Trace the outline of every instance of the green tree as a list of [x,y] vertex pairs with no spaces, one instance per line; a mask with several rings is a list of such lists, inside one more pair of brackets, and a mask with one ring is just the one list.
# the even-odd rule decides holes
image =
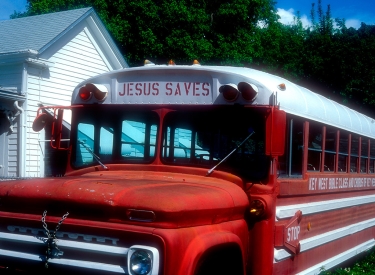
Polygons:
[[305,80],[313,80],[313,84],[309,83],[313,90],[321,91],[322,94],[326,96],[370,115],[374,117],[374,113],[371,107],[375,105],[375,97],[373,88],[375,83],[375,72],[374,68],[375,60],[374,56],[375,52],[374,44],[375,38],[375,26],[368,26],[364,24],[357,30],[353,28],[346,28],[344,19],[331,19],[330,5],[324,13],[319,0],[318,5],[318,22],[315,21],[315,15],[314,4],[312,7],[312,17],[313,27],[306,31],[307,35],[305,40],[303,68],[304,76]]
[[273,0],[196,1],[192,0],[115,0],[111,1],[101,0],[28,0],[28,8],[25,14],[14,14],[14,17],[47,13],[92,6],[96,11],[116,41],[131,65],[139,65],[146,58],[164,64],[170,57],[181,63],[191,63],[193,59],[198,59],[203,63],[241,64],[252,62],[255,51],[259,47],[258,22],[270,22],[276,20]]
[[330,5],[324,10],[320,1],[312,4],[311,15],[312,27],[304,28],[298,13],[292,25],[279,24],[273,0],[222,0],[212,1],[176,0],[28,0],[28,10],[24,13],[14,13],[11,18],[47,13],[85,7],[93,7],[114,38],[130,65],[141,65],[146,58],[160,64],[166,63],[169,59],[173,59],[179,64],[191,64],[193,59],[197,59],[203,64],[244,65],[265,70],[287,78],[333,99],[374,116],[372,109],[375,105],[375,27],[364,24],[358,29],[346,28],[344,19],[332,19]]

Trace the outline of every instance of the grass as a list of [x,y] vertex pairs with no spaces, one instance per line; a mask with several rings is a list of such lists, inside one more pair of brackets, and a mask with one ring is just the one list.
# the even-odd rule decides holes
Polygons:
[[324,270],[324,267],[321,268],[322,272],[318,275],[349,275],[347,274],[354,275],[375,275],[375,249],[371,249],[366,257],[356,262],[353,266],[349,267],[345,267],[337,268],[336,270],[332,271],[328,271]]

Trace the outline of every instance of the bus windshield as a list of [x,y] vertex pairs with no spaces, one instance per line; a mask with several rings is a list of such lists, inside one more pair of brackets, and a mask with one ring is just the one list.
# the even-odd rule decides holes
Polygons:
[[[209,170],[222,161],[215,170],[226,171],[247,179],[261,180],[267,177],[270,159],[264,154],[265,148],[265,111],[261,108],[249,108],[238,106],[208,106],[192,108],[174,108],[166,114],[163,124],[163,129],[159,128],[160,118],[156,111],[149,108],[137,108],[114,106],[97,106],[92,108],[78,108],[73,111],[76,118],[73,134],[74,138],[72,160],[73,167],[78,168],[97,165],[102,165],[105,169],[107,164],[122,163],[151,163],[155,160],[156,152],[159,148],[161,160],[164,165],[173,165],[199,167]],[[163,137],[159,146],[157,142],[157,134],[162,129]],[[227,156],[237,147],[239,148],[228,157]],[[251,137],[246,139],[253,132]]]
[[[223,107],[205,108],[200,108],[200,110],[192,111],[181,110],[168,113],[165,119],[163,133],[162,156],[162,161],[167,164],[196,166],[205,167],[210,169],[223,160],[224,160],[217,168],[217,170],[227,171],[238,175],[247,179],[258,180],[264,179],[268,175],[269,159],[264,153],[265,149],[265,119],[264,113],[260,110],[255,111],[254,108],[247,108],[236,106],[221,106]],[[226,157],[237,147],[239,148],[227,158]],[[249,139],[248,137],[253,131],[254,133]]]
[[105,107],[100,106],[93,108],[78,108],[73,111],[74,116],[78,118],[75,124],[73,151],[72,163],[73,167],[78,168],[101,164],[104,168],[105,164],[116,163],[150,163],[155,158],[156,142],[159,120],[158,114],[150,110],[136,110],[129,108],[120,108],[119,106]]

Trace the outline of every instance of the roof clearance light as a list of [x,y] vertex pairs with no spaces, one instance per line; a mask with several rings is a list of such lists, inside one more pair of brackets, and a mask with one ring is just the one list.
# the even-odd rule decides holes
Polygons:
[[232,83],[223,85],[219,88],[219,92],[223,95],[224,99],[229,102],[235,101],[238,97],[239,92],[237,86],[234,84],[233,85]]
[[172,66],[176,65],[175,62],[171,59],[168,63],[169,66]]
[[284,91],[286,90],[286,85],[283,83],[282,83],[277,86],[279,90]]
[[193,65],[197,65],[200,66],[201,65],[198,60],[194,60],[193,63]]
[[94,97],[99,101],[104,101],[108,94],[108,90],[107,89],[104,85],[88,83],[83,87],[80,88],[79,93],[79,97],[83,100],[85,101],[89,100],[94,94]]
[[149,60],[146,59],[144,62],[144,66],[151,66],[156,65],[154,63]]
[[242,97],[247,101],[254,101],[256,98],[258,94],[258,87],[253,84],[245,82],[240,82],[238,85],[238,89],[241,93]]
[[106,98],[108,94],[108,88],[107,90],[106,86],[98,84],[94,84],[88,83],[90,84],[86,84],[86,88],[88,86],[92,87],[94,96],[98,101],[104,101]]
[[84,86],[79,89],[79,96],[81,100],[86,101],[90,99],[92,95],[92,92]]

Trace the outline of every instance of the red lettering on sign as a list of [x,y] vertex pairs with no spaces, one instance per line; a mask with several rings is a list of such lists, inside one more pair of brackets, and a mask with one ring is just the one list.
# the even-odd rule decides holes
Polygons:
[[133,92],[133,87],[134,83],[128,83],[128,86],[127,95],[132,96],[133,95],[132,90]]
[[155,96],[157,96],[159,93],[159,88],[158,90],[159,83],[153,83],[152,87],[153,89],[152,95],[153,94]]
[[179,83],[177,83],[177,87],[175,91],[175,94],[173,95],[181,95],[181,92]]
[[138,95],[142,95],[142,83],[136,83],[135,88],[137,92],[134,94]]
[[165,96],[197,96],[195,97],[204,96],[209,96],[210,92],[210,84],[207,82],[202,83],[200,82],[168,82],[164,83],[152,82],[128,82],[123,84],[123,90],[118,92],[120,96],[159,96],[161,91],[165,91]]
[[202,88],[204,92],[205,90],[205,93],[201,93],[203,94],[201,95],[208,96],[210,91],[209,88],[209,83],[206,82],[202,84]]
[[168,92],[166,92],[166,95],[172,95],[172,87],[171,89],[172,83],[166,83],[166,90],[168,90]]
[[190,95],[189,94],[190,90],[189,92],[192,83],[191,82],[185,83],[187,82],[184,83],[186,95]]
[[200,83],[198,82],[194,82],[193,87],[193,95],[195,96],[199,96],[200,94],[195,91],[198,91],[199,89]]
[[126,87],[126,83],[124,83],[124,88],[123,92],[119,92],[120,97],[121,96],[124,96],[125,95]]
[[146,95],[150,95],[150,94],[151,90],[150,92],[151,83],[144,83],[144,94]]

